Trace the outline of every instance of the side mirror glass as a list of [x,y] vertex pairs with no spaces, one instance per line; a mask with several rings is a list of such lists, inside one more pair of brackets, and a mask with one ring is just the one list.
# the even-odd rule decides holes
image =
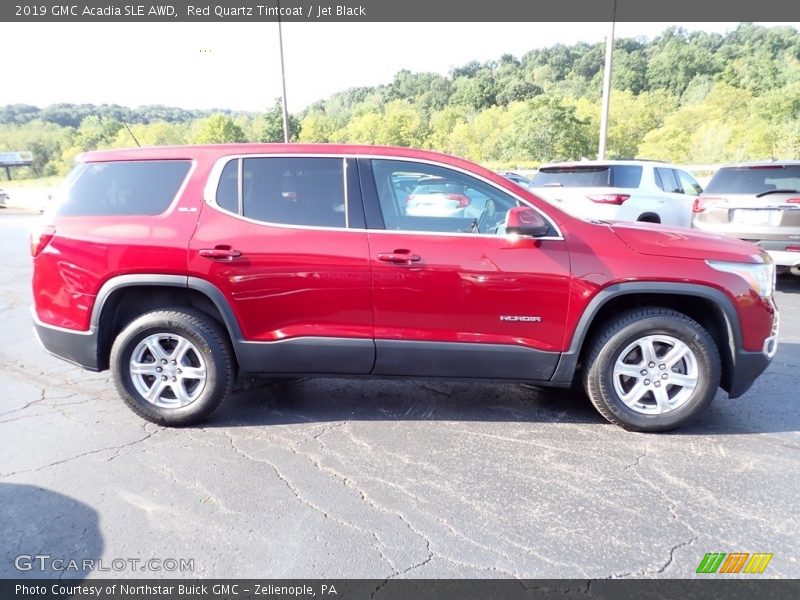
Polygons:
[[550,230],[550,226],[540,214],[532,208],[525,206],[518,206],[510,209],[507,214],[505,228],[506,234],[525,236],[540,237],[546,235]]

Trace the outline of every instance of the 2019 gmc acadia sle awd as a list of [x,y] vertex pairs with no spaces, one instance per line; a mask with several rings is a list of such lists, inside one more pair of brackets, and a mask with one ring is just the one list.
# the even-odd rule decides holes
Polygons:
[[[60,198],[31,238],[35,329],[46,350],[90,370],[112,369],[118,391],[128,406],[145,419],[168,425],[193,424],[209,416],[231,389],[237,373],[338,376],[475,378],[566,387],[579,382],[604,418],[631,430],[660,431],[678,427],[708,407],[720,385],[732,398],[743,394],[768,364],[777,347],[777,312],[773,299],[775,269],[767,254],[753,245],[717,235],[646,224],[590,222],[569,215],[504,178],[470,162],[436,153],[400,148],[330,145],[213,145],[98,151],[83,155],[63,186]],[[432,210],[404,210],[417,180],[438,181],[423,200]],[[436,204],[468,207],[469,211],[439,211]]]

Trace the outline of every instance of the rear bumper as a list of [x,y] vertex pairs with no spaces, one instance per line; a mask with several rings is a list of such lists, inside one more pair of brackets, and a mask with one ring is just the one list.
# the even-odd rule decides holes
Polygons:
[[800,252],[775,250],[766,250],[777,266],[792,267],[800,265]]
[[96,331],[92,330],[85,332],[70,330],[45,324],[40,321],[32,308],[32,313],[35,333],[42,347],[51,354],[66,361],[86,369],[94,371],[100,371],[97,348],[98,348]]
[[745,240],[750,241],[761,248],[769,254],[774,262],[777,266],[790,267],[800,265],[800,252],[787,250],[788,247],[800,247],[800,240],[772,239],[766,239],[764,240]]

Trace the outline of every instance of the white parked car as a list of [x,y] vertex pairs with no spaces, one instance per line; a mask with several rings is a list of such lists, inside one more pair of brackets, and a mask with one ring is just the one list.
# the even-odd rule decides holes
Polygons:
[[692,219],[692,209],[695,198],[702,192],[702,188],[690,174],[680,167],[656,161],[638,160],[613,160],[609,161],[587,161],[552,163],[542,166],[532,180],[529,188],[533,193],[574,215],[586,219],[653,222],[672,226],[691,227]]
[[405,214],[409,216],[479,218],[485,206],[486,198],[466,188],[464,184],[438,177],[426,177],[418,180],[415,187],[405,200]]

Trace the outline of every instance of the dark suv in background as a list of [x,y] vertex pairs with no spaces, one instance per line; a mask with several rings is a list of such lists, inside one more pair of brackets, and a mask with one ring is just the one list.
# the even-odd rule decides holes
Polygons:
[[[324,145],[218,145],[90,152],[82,157],[31,241],[35,328],[42,343],[51,353],[91,370],[111,369],[119,392],[130,408],[148,420],[169,425],[193,424],[210,415],[230,391],[237,372],[294,375],[463,378],[520,381],[564,387],[580,382],[604,418],[630,429],[655,432],[680,426],[708,406],[720,385],[733,397],[743,394],[767,366],[777,347],[777,311],[773,302],[774,264],[757,246],[720,236],[634,224],[613,224],[577,219],[494,173],[469,162],[436,153],[397,148]],[[446,180],[480,212],[439,211],[412,215],[405,209],[415,181]]]

